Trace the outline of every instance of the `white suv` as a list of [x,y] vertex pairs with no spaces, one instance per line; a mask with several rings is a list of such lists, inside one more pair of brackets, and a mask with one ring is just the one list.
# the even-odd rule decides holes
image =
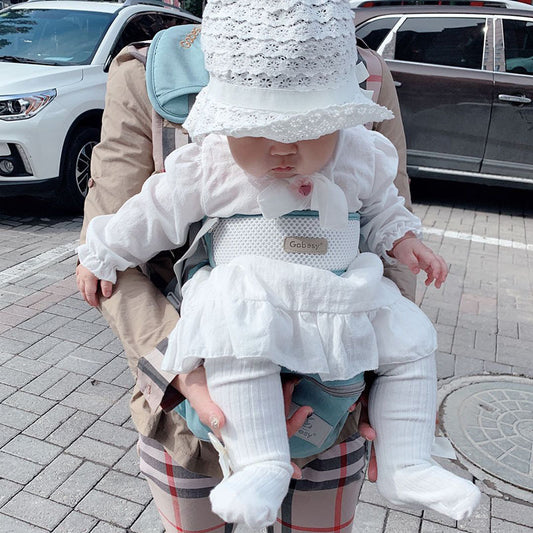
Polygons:
[[99,140],[108,68],[112,59],[129,43],[151,39],[159,31],[171,26],[201,22],[198,18],[184,11],[155,0],[128,0],[124,3],[106,2],[48,0],[17,4],[0,11],[0,197],[24,194],[56,195],[62,205],[78,210],[82,207],[90,174],[90,160],[92,149]]

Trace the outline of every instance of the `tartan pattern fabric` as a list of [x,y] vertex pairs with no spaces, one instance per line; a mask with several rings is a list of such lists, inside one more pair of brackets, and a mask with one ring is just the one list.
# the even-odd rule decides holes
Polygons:
[[[354,513],[363,479],[365,460],[365,441],[357,434],[321,454],[302,469],[302,480],[292,480],[275,524],[268,528],[268,533],[310,532],[315,533],[349,533],[352,528]],[[138,444],[141,472],[146,477],[167,533],[231,533],[234,526],[225,523],[210,510],[209,493],[219,480],[191,472],[177,465],[163,447],[156,441],[141,435]]]

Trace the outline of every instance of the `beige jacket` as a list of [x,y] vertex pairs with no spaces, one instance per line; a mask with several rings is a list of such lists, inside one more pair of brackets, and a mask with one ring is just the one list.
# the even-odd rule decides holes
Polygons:
[[[183,398],[170,384],[174,375],[163,372],[160,367],[162,355],[155,347],[170,333],[179,317],[175,309],[139,269],[132,269],[119,273],[112,297],[102,301],[101,312],[123,344],[130,368],[137,380],[130,406],[134,423],[141,434],[158,440],[167,450],[176,462],[187,469],[206,475],[221,477],[217,457],[211,445],[198,440],[190,433],[181,417],[171,409]],[[128,47],[120,53],[112,63],[108,81],[101,141],[93,150],[89,192],[85,205],[85,215],[80,240],[84,242],[87,224],[94,216],[113,213],[130,197],[140,190],[144,182],[154,171],[152,152],[152,109],[147,96],[144,65],[132,56],[132,49]],[[395,182],[400,192],[406,199],[406,206],[411,207],[408,179],[405,169],[405,141],[396,94],[390,73],[383,62],[383,83],[379,103],[391,109],[397,118],[377,125],[376,129],[389,138],[397,147],[400,158],[399,172]],[[172,275],[171,258],[163,254],[152,261],[152,267],[169,280]],[[348,418],[339,439],[345,439],[357,430],[357,412]],[[313,458],[298,462],[300,466]]]

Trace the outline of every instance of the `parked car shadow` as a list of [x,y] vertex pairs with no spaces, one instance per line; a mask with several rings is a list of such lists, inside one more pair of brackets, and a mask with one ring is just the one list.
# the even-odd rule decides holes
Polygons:
[[16,197],[0,197],[0,225],[3,218],[47,218],[55,221],[64,220],[71,220],[79,216],[81,221],[81,213],[59,206],[53,199],[25,196],[18,196]]
[[426,205],[440,205],[460,208],[470,210],[482,211],[533,218],[533,190],[518,189],[442,180],[416,178],[411,180],[411,192],[413,202]]

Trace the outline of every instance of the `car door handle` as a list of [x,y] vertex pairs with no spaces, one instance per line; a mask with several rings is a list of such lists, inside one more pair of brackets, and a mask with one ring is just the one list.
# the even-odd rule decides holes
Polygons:
[[498,97],[499,100],[507,102],[516,103],[529,104],[532,100],[529,98],[525,96],[520,96],[503,94],[499,94]]
[[402,86],[402,82],[396,81],[393,82],[395,87],[400,87]]

